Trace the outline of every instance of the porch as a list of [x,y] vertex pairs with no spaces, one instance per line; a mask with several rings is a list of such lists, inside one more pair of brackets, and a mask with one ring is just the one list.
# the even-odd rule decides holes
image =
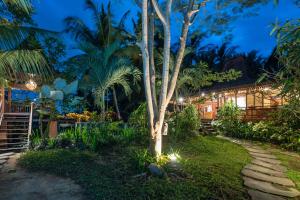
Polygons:
[[199,113],[202,119],[212,120],[217,118],[217,113],[219,109],[223,107],[225,103],[231,102],[241,109],[242,115],[242,119],[245,121],[256,121],[265,120],[269,118],[271,113],[283,105],[287,103],[286,99],[280,96],[280,89],[273,89],[268,85],[264,85],[258,86],[254,85],[250,86],[239,87],[235,88],[220,90],[215,92],[211,92],[206,94],[204,92],[199,95],[203,100],[201,103],[196,103]]

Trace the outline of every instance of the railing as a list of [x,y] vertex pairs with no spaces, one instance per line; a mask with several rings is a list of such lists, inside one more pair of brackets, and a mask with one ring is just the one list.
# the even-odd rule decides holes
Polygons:
[[0,126],[1,126],[3,118],[4,113],[3,112],[3,102],[4,101],[0,100]]
[[31,106],[30,102],[18,101],[14,101],[9,104],[7,102],[6,111],[4,112],[20,113],[28,113],[30,112],[30,108]]
[[250,107],[242,111],[243,115],[243,120],[246,121],[254,121],[265,120],[270,118],[270,114],[277,110],[280,107],[273,106],[275,107]]
[[30,139],[32,132],[32,123],[33,119],[32,121],[33,117],[33,108],[34,104],[33,101],[30,105],[30,110],[29,119],[28,134],[28,139],[27,143],[28,147],[26,148],[29,148],[30,144]]
[[[241,119],[244,121],[256,121],[265,120],[270,118],[270,114],[277,110],[280,107],[278,106],[263,107],[261,106],[256,106],[254,107],[239,107],[239,108],[241,111]],[[219,109],[218,107],[217,110]]]

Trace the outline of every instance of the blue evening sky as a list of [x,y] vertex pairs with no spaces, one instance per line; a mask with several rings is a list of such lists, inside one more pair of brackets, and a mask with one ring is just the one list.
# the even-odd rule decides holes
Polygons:
[[[261,7],[258,16],[244,18],[240,18],[236,21],[232,23],[232,29],[233,36],[232,45],[236,45],[239,46],[239,51],[247,52],[253,50],[258,50],[262,55],[266,56],[270,54],[276,43],[275,39],[269,34],[272,29],[271,24],[275,22],[277,18],[280,22],[288,19],[299,18],[300,14],[300,9],[293,4],[293,0],[281,0],[279,5],[275,6],[272,1],[267,5]],[[91,15],[84,9],[84,0],[41,0],[35,3],[36,13],[34,17],[35,22],[41,27],[52,30],[60,31],[64,29],[63,19],[68,16],[77,16],[83,19],[91,25]],[[127,10],[131,9],[130,18],[135,17],[138,10],[136,6],[132,4],[132,0],[128,0],[126,4],[126,0],[122,0],[123,3],[113,4],[112,10],[116,17],[117,21]],[[68,56],[77,52],[71,48],[75,48],[74,44],[69,37],[65,36],[68,46]],[[220,44],[223,41],[218,37],[210,37],[205,40],[204,43]],[[180,31],[180,27],[172,29],[175,35]],[[109,1],[101,0],[96,0],[99,2],[103,2],[107,3]],[[132,25],[129,21],[127,25]],[[174,30],[179,30],[175,32]]]

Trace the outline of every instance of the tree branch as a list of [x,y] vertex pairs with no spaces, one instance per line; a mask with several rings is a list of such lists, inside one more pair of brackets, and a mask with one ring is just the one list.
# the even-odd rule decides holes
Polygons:
[[158,4],[157,0],[151,0],[151,1],[156,13],[163,24],[165,25],[167,22],[166,18],[162,12]]
[[[174,70],[172,74],[171,79],[169,84],[169,88],[166,102],[169,103],[173,95],[176,85],[176,83],[180,69],[183,58],[186,45],[186,41],[190,24],[190,20],[193,15],[192,13],[193,9],[194,5],[194,1],[193,0],[189,0],[189,4],[184,18],[184,23],[182,27],[182,31],[180,39],[180,47],[177,53],[175,65]],[[197,13],[195,12],[193,12],[193,13]]]

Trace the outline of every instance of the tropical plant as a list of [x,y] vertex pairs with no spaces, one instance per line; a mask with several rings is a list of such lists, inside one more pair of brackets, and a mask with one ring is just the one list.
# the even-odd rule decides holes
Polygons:
[[[4,79],[9,81],[17,78],[19,73],[25,74],[36,74],[46,78],[51,75],[51,71],[45,58],[41,50],[37,49],[32,49],[22,48],[21,43],[27,40],[28,37],[34,33],[37,36],[45,36],[54,33],[52,32],[36,28],[21,21],[14,21],[14,19],[5,18],[0,14],[0,75],[1,83],[5,83]],[[31,1],[27,0],[1,0],[0,4],[4,10],[5,10],[9,13],[17,15],[16,12],[21,12],[25,15],[31,16],[32,9]],[[8,9],[13,8],[15,9]]]
[[[111,3],[109,2],[106,9],[104,8],[104,4],[101,5],[100,10],[98,5],[91,0],[86,0],[85,3],[86,8],[92,13],[94,26],[92,26],[96,29],[91,29],[83,20],[77,17],[67,17],[65,20],[66,28],[66,32],[71,34],[74,38],[79,44],[79,49],[84,51],[87,56],[90,53],[95,55],[97,50],[99,54],[105,48],[113,47],[113,54],[120,54],[122,49],[124,50],[124,48],[120,48],[121,42],[119,41],[125,41],[124,39],[128,36],[124,28],[124,24],[129,12],[125,13],[118,24],[115,21],[113,16],[111,12]],[[113,83],[114,81],[121,82],[126,94],[130,92],[128,85],[126,87],[126,81],[119,78],[121,77],[127,76],[129,72],[129,68],[118,68],[118,72],[112,73],[112,71],[116,70],[116,65],[120,66],[122,62],[126,65],[128,65],[129,61],[127,58],[117,59],[119,63],[106,69],[103,69],[108,66],[102,65],[104,67],[97,70],[102,70],[103,76],[100,78],[105,78],[107,81],[110,76],[112,80],[106,83],[102,82],[102,85],[97,90],[94,94],[98,97],[96,100],[97,103],[101,102],[102,112],[104,108],[103,105],[104,101],[103,99],[105,95],[103,95],[107,90],[109,88],[113,95],[113,99],[118,117],[121,120],[121,116],[119,108],[116,91],[117,84]],[[103,55],[109,60],[111,56],[110,53],[106,50],[107,55]],[[118,44],[118,49],[115,49],[116,44]],[[102,61],[98,59],[99,62],[103,62]],[[94,67],[94,72],[96,72]]]
[[[70,59],[69,63],[70,69],[78,75],[82,75],[82,82],[81,87],[88,88],[92,88],[94,94],[95,100],[95,104],[100,106],[103,115],[105,111],[105,97],[109,91],[113,91],[115,87],[120,86],[124,89],[125,94],[128,95],[131,93],[130,80],[131,76],[134,84],[139,80],[141,75],[140,71],[131,65],[131,61],[125,57],[116,56],[116,52],[120,49],[120,42],[115,42],[108,46],[104,49],[100,49],[96,47],[91,44],[81,44],[79,48],[84,52],[84,54],[76,56]],[[79,71],[74,70],[73,66],[77,68]],[[118,105],[116,105],[116,110],[119,111]]]

